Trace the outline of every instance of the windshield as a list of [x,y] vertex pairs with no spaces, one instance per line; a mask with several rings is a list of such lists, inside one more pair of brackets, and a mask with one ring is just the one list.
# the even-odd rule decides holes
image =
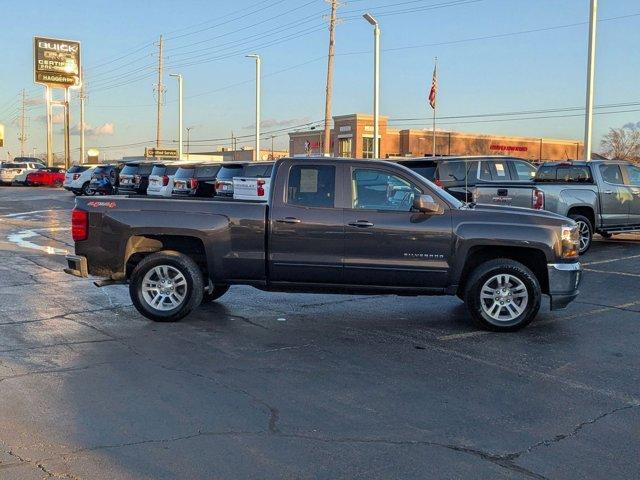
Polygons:
[[257,165],[247,165],[244,169],[242,176],[252,178],[261,178],[270,177],[272,172],[273,164],[259,164]]
[[175,178],[181,179],[192,178],[194,174],[194,168],[179,168],[175,174]]
[[125,165],[121,172],[121,175],[135,175],[138,171],[139,166],[137,165]]
[[217,180],[224,180],[231,179],[237,176],[242,176],[243,170],[243,165],[230,165],[221,167],[217,175]]

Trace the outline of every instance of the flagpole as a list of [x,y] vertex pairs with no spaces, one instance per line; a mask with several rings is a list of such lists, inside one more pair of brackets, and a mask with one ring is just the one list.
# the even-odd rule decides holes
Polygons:
[[[437,103],[434,97],[433,112],[433,157],[437,156],[436,155],[436,111]],[[437,83],[437,57],[435,57],[434,74],[434,78]]]

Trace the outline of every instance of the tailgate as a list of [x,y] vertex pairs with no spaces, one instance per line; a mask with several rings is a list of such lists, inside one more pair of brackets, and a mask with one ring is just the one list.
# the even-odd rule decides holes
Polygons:
[[233,177],[233,186],[234,198],[248,199],[252,199],[257,198],[257,178],[241,177]]
[[528,208],[532,208],[533,192],[536,188],[531,184],[512,183],[514,184],[502,184],[492,185],[482,184],[476,185],[473,189],[473,201],[479,204],[506,205],[511,206]]

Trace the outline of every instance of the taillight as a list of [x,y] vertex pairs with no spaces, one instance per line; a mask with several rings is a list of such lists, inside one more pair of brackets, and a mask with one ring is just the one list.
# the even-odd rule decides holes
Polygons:
[[534,189],[532,193],[532,208],[538,210],[544,209],[544,193],[543,191],[538,189]]
[[74,174],[73,175],[73,180],[77,180],[80,176],[80,174],[78,173]]
[[216,182],[215,183],[215,190],[217,191],[222,189],[222,187],[223,183],[218,181]]
[[264,186],[266,182],[263,180],[258,180],[257,183],[257,196],[261,197],[264,196],[265,196],[265,191]]
[[88,235],[88,212],[74,208],[72,211],[71,221],[72,229],[72,237],[74,241],[82,241],[87,239]]
[[193,189],[197,189],[198,185],[198,180],[195,178],[191,178],[190,181],[190,188]]
[[165,174],[162,178],[162,182],[163,186],[167,186],[169,182],[169,177],[166,175]]
[[441,188],[443,188],[443,182],[439,179],[435,179],[434,181],[435,185]]

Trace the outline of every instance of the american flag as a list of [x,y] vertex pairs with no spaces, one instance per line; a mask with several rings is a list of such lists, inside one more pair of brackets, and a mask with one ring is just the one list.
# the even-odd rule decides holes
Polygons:
[[435,110],[436,106],[437,84],[437,62],[434,68],[431,87],[428,99],[429,99],[429,103],[431,107]]

